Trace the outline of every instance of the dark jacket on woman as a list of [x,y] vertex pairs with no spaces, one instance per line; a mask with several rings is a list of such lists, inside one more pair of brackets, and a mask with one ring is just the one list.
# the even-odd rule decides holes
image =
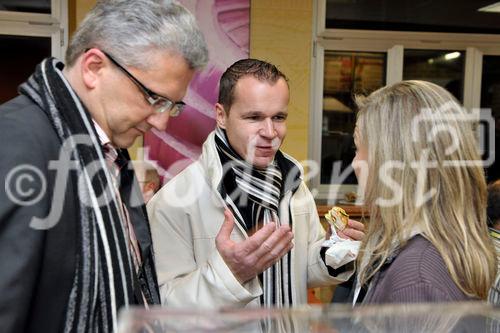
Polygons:
[[452,279],[442,257],[434,245],[422,236],[418,235],[410,239],[391,262],[385,264],[375,276],[365,297],[362,303],[406,303],[429,302],[454,302],[459,301],[474,300],[462,292]]

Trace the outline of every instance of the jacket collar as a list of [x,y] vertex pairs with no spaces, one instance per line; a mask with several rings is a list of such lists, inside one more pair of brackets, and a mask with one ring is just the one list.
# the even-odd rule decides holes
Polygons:
[[[207,138],[203,145],[202,149],[202,153],[199,160],[204,169],[206,173],[207,179],[209,183],[211,188],[217,190],[222,178],[222,174],[223,170],[221,162],[216,148],[215,141],[215,131],[212,131]],[[298,168],[300,172],[299,179],[303,181],[304,170],[300,163],[289,155],[284,153],[280,151],[284,158],[294,165]]]

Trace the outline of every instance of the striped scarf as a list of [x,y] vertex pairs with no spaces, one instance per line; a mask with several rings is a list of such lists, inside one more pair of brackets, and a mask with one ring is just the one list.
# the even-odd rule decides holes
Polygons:
[[76,176],[70,176],[69,181],[73,181],[78,189],[79,221],[59,221],[59,223],[77,223],[77,251],[73,285],[69,296],[65,322],[65,332],[117,331],[117,310],[124,306],[139,303],[135,297],[139,283],[149,302],[158,302],[158,294],[153,271],[155,267],[144,267],[140,273],[141,279],[134,278],[135,273],[131,259],[129,246],[119,208],[116,192],[112,190],[112,176],[107,166],[99,140],[95,132],[90,115],[63,75],[62,70],[64,66],[58,59],[48,58],[38,65],[34,74],[18,90],[31,99],[46,113],[72,161],[77,164]]
[[[278,225],[287,224],[291,221],[287,204],[285,212],[289,215],[285,218],[280,215],[280,207],[287,185],[291,185],[290,190],[295,190],[301,182],[297,182],[300,171],[278,151],[275,157],[275,161],[265,169],[258,169],[249,164],[236,153],[229,144],[224,130],[218,127],[215,132],[215,143],[223,169],[223,177],[218,190],[235,217],[237,223],[251,234],[270,222],[274,222]],[[292,306],[291,265],[290,251],[268,269],[262,273],[259,277],[263,285],[263,294],[260,302],[267,307],[287,307]],[[288,171],[295,172],[292,184],[286,184],[282,179],[287,179]],[[286,167],[287,171],[283,176],[281,165]]]
[[491,304],[500,305],[500,234],[499,230],[489,227],[489,233],[495,247],[497,258],[497,276],[495,282],[491,288],[489,293],[488,300]]
[[[489,230],[490,236],[492,240],[495,247],[497,258],[497,275],[494,283],[491,287],[489,291],[488,298],[488,302],[496,306],[500,306],[500,234],[499,230],[490,227]],[[500,319],[488,318],[487,322],[488,328],[488,332],[500,332]]]

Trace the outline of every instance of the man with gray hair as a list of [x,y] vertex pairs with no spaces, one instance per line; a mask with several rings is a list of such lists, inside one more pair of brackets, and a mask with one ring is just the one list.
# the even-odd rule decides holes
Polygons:
[[152,253],[151,237],[141,193],[131,167],[127,167],[130,159],[126,149],[131,146],[136,138],[152,128],[165,130],[168,118],[179,114],[188,85],[195,72],[206,64],[208,56],[206,44],[193,16],[183,7],[173,1],[133,0],[98,1],[75,33],[67,51],[66,65],[54,58],[45,59],[26,82],[19,87],[20,96],[0,106],[0,141],[4,143],[0,149],[0,175],[5,181],[4,189],[0,190],[0,286],[0,326],[3,332],[117,331],[117,313],[120,308],[135,304],[146,305],[160,303]]

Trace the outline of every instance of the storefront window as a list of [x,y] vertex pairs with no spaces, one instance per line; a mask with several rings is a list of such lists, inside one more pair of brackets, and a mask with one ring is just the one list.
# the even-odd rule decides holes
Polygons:
[[486,33],[495,34],[500,33],[500,21],[497,13],[490,11],[496,9],[489,6],[495,1],[487,0],[455,0],[451,2],[447,0],[420,1],[404,0],[358,0],[354,1],[336,0],[326,0],[326,29],[351,29],[374,30],[436,32],[473,33]]
[[423,80],[432,82],[445,88],[456,97],[459,101],[463,102],[463,88],[464,76],[465,52],[457,51],[427,50],[419,50],[409,49],[404,51],[403,70],[403,80]]
[[17,95],[17,89],[18,85],[25,81],[34,70],[36,65],[43,59],[51,55],[51,41],[50,37],[34,37],[18,36],[0,35],[0,77],[5,78],[0,81],[0,104],[9,100]]
[[[486,167],[486,174],[489,182],[500,179],[500,165],[498,161],[500,157],[497,152],[500,144],[499,137],[500,139],[500,56],[483,56],[483,63],[481,89],[481,108],[486,108],[490,109],[495,122],[495,133],[485,133],[485,151],[483,157],[484,160],[493,152],[495,152],[495,161],[493,164]],[[495,148],[491,147],[494,143]]]
[[31,13],[40,13],[51,14],[51,0],[32,0],[28,1],[10,0],[0,0],[0,11],[26,12]]
[[[385,85],[386,53],[354,52],[344,52],[326,51],[324,61],[324,82],[321,155],[321,183],[331,183],[333,174],[344,170],[349,167],[355,152],[353,134],[356,118],[354,101],[353,97],[357,94],[368,94]],[[355,176],[351,174],[344,180],[343,184],[357,184]],[[335,164],[340,164],[340,169],[335,169]]]

